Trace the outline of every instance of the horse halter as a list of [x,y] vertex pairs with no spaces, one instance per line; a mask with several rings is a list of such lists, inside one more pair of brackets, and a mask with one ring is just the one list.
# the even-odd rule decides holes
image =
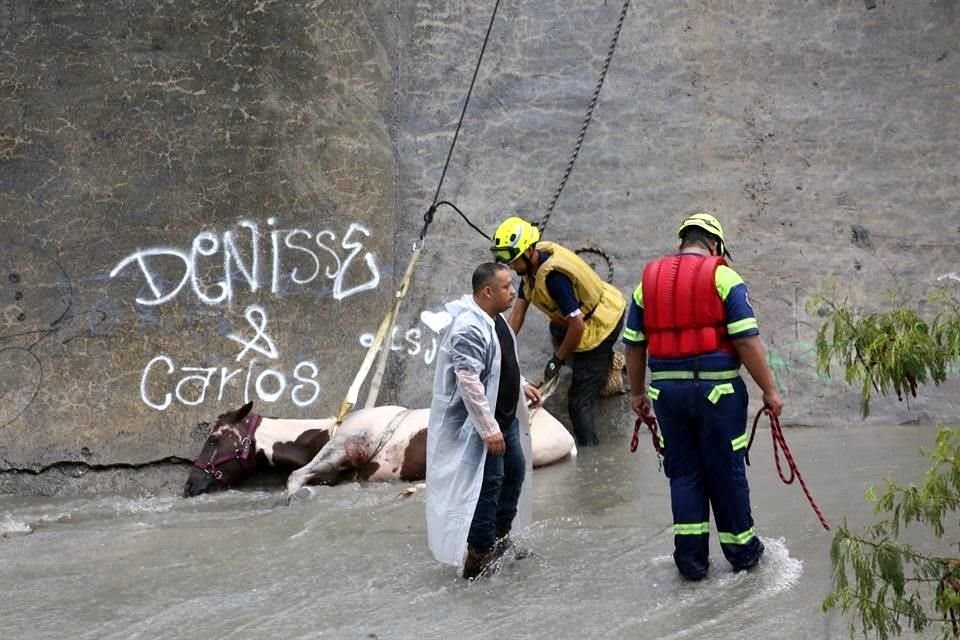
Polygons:
[[227,453],[203,463],[199,458],[193,461],[193,466],[200,469],[211,476],[225,487],[229,488],[230,484],[228,480],[225,480],[223,471],[217,467],[228,461],[239,460],[242,471],[253,467],[255,463],[253,456],[253,446],[254,435],[262,420],[262,415],[252,413],[247,415],[241,423],[241,429],[245,429],[246,433],[241,439],[238,447],[231,453]]

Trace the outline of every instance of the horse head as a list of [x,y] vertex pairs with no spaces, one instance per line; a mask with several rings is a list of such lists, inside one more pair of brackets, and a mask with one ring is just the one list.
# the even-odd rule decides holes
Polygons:
[[248,402],[239,409],[219,415],[217,420],[193,464],[184,487],[183,496],[189,497],[228,488],[253,471],[255,464],[255,450],[254,435],[262,417],[251,413],[253,402]]

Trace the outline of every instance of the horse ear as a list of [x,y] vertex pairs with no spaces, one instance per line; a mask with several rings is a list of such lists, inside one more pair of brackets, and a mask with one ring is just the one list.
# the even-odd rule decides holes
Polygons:
[[237,413],[236,421],[240,421],[244,419],[248,415],[251,410],[253,405],[253,401],[249,401],[238,410]]
[[240,408],[234,411],[223,413],[218,416],[217,424],[234,424],[240,422],[248,415],[251,410],[253,405],[253,401],[249,401]]

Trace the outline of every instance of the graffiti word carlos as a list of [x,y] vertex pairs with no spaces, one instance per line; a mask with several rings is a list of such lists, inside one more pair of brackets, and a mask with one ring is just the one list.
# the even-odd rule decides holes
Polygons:
[[[245,375],[243,368],[231,369],[224,367],[176,367],[174,361],[166,355],[160,355],[153,358],[144,368],[141,380],[141,398],[145,404],[158,411],[165,411],[176,400],[184,405],[193,406],[202,404],[206,399],[209,390],[211,396],[216,392],[218,402],[222,402],[225,388],[236,378],[236,383],[243,379],[243,401],[249,402],[251,389],[262,402],[275,402],[289,389],[291,401],[298,407],[304,407],[313,403],[319,394],[320,386],[316,379],[319,373],[317,365],[311,361],[301,361],[294,368],[292,373],[293,381],[289,381],[284,373],[270,367],[254,374],[255,357],[247,365]],[[161,389],[161,393],[151,393],[151,389]]]
[[[261,231],[255,222],[243,220],[237,224],[250,232],[242,249],[238,247],[238,238],[232,230],[219,235],[209,231],[202,231],[195,236],[189,250],[170,247],[155,247],[138,250],[122,259],[110,272],[110,278],[115,277],[128,266],[135,263],[143,274],[147,288],[135,299],[138,304],[146,306],[161,305],[175,298],[188,285],[200,301],[210,306],[233,301],[235,278],[253,292],[269,285],[272,294],[281,294],[281,285],[288,281],[298,286],[309,285],[322,274],[332,282],[332,296],[339,301],[361,292],[376,288],[381,280],[374,253],[363,252],[362,259],[366,269],[359,284],[348,285],[346,281],[354,263],[363,250],[362,238],[371,236],[369,229],[358,223],[351,224],[338,243],[334,231],[324,230],[313,233],[302,228],[269,230],[269,247],[266,251],[269,267],[261,269]],[[167,278],[170,268],[176,269],[177,277]],[[277,223],[274,217],[266,221],[271,228]],[[206,275],[210,270],[217,274],[211,278]],[[357,276],[350,276],[349,281],[355,283]],[[265,280],[263,271],[267,271],[269,282]]]

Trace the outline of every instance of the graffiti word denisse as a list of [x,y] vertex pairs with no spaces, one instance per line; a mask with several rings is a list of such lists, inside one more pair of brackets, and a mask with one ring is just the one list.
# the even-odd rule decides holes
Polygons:
[[316,379],[319,374],[318,366],[313,361],[300,361],[293,369],[290,380],[284,372],[271,368],[255,372],[256,358],[252,358],[244,368],[177,366],[171,357],[164,355],[157,355],[145,366],[141,379],[141,398],[145,404],[158,411],[165,411],[175,400],[183,405],[198,406],[215,393],[217,402],[222,402],[225,389],[235,380],[234,385],[243,380],[243,402],[249,401],[253,391],[262,402],[274,402],[289,391],[291,401],[298,407],[308,406],[315,401],[320,391],[320,386]]
[[[216,305],[234,301],[235,279],[252,292],[269,286],[272,294],[281,294],[281,286],[289,282],[297,286],[310,285],[322,275],[332,282],[332,294],[335,300],[342,300],[358,293],[377,288],[381,279],[374,254],[364,250],[362,239],[371,235],[370,230],[358,223],[352,223],[339,240],[333,231],[323,230],[314,233],[305,229],[270,229],[265,232],[269,238],[268,247],[261,248],[261,231],[257,223],[243,219],[237,225],[247,230],[242,235],[245,242],[232,230],[217,234],[211,231],[202,231],[194,237],[189,250],[172,247],[155,247],[138,250],[122,259],[110,272],[110,278],[115,277],[130,265],[136,264],[144,277],[146,288],[135,300],[139,305],[156,306],[169,302],[187,287],[205,304]],[[366,271],[358,277],[354,265],[361,261]],[[178,275],[171,280],[166,276],[172,268]],[[267,223],[271,228],[276,224],[276,218],[268,218]],[[212,277],[205,275],[209,270],[219,274]],[[261,267],[262,257],[269,266]]]

